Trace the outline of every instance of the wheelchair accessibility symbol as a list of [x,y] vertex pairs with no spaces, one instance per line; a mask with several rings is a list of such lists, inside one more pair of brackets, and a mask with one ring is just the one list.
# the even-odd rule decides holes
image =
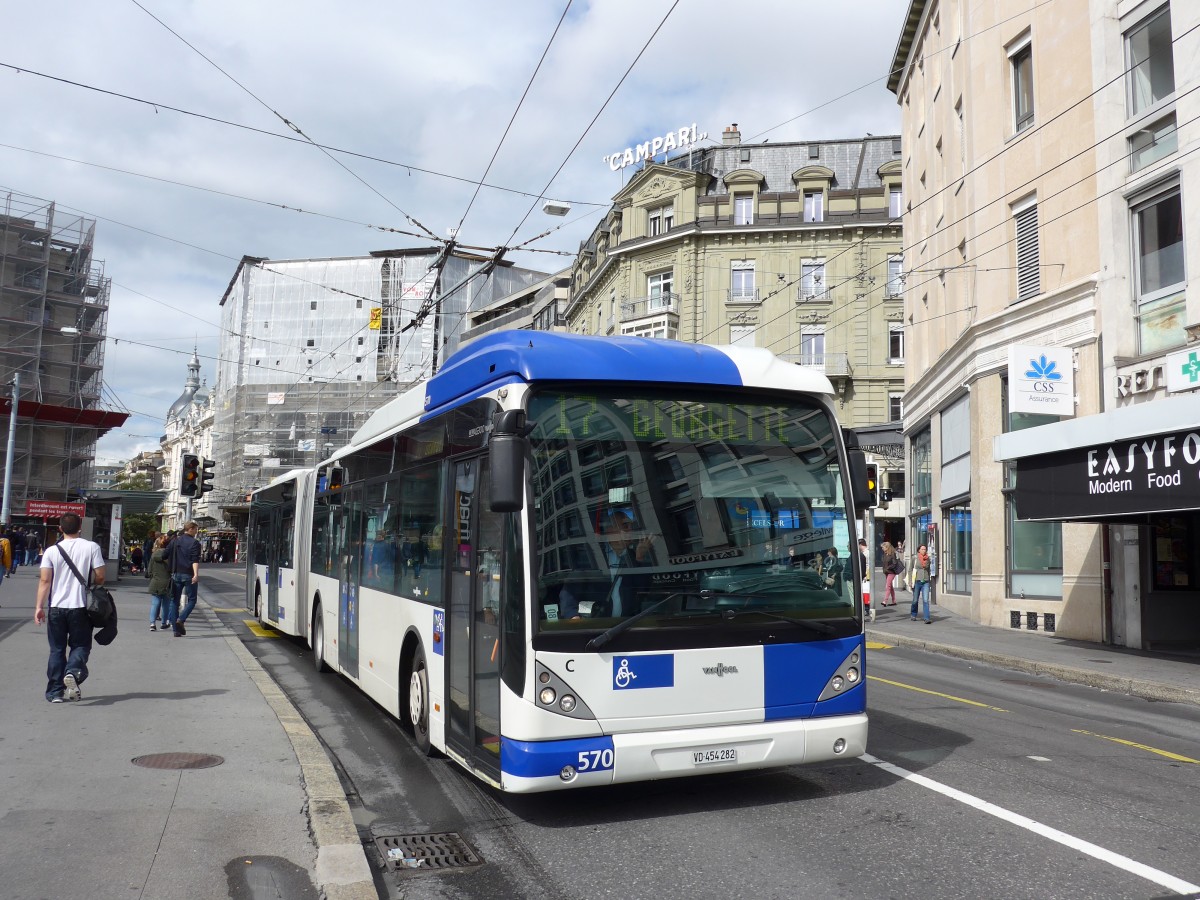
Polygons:
[[615,674],[614,679],[615,686],[619,688],[627,688],[638,676],[630,670],[627,659],[621,659]]

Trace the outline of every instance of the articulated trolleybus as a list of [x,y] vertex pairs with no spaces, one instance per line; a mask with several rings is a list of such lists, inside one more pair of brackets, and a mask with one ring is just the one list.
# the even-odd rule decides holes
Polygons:
[[863,606],[855,517],[866,467],[853,435],[837,427],[828,379],[760,349],[518,331],[487,336],[452,356],[434,378],[377,410],[346,447],[320,465],[279,477],[252,497],[248,604],[265,624],[309,640],[317,669],[333,668],[401,720],[425,753],[443,753],[504,791],[525,792],[832,760],[862,755],[866,741]]

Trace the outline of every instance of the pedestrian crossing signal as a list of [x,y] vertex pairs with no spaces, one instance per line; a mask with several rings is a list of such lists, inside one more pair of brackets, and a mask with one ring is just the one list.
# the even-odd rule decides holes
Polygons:
[[213,484],[215,461],[208,459],[204,459],[201,466],[199,486],[199,493],[202,495],[210,492],[214,490]]

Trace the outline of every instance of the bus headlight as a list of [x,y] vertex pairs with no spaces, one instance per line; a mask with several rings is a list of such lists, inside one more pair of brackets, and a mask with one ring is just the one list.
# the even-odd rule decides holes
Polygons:
[[842,754],[846,749],[846,742],[844,738],[837,738],[833,745],[833,752],[836,754]]
[[565,712],[570,712],[575,708],[576,702],[575,697],[569,694],[564,694],[559,702],[560,708]]
[[550,687],[545,687],[540,691],[539,698],[544,705],[552,705],[557,697],[556,693],[554,689]]
[[831,685],[835,691],[839,691],[843,689],[844,683],[842,676],[838,675],[833,678],[831,682]]
[[859,673],[858,668],[849,668],[846,673],[846,679],[852,684],[858,683],[859,677]]

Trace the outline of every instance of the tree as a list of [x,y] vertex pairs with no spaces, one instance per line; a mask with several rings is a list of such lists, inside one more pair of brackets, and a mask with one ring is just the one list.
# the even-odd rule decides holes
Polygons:
[[[158,515],[151,513],[125,515],[122,526],[123,538],[126,543],[144,543],[151,530],[157,530],[159,523]],[[149,491],[153,490],[152,477],[149,473],[139,472],[130,476],[122,474],[114,482],[114,489],[129,491]]]

